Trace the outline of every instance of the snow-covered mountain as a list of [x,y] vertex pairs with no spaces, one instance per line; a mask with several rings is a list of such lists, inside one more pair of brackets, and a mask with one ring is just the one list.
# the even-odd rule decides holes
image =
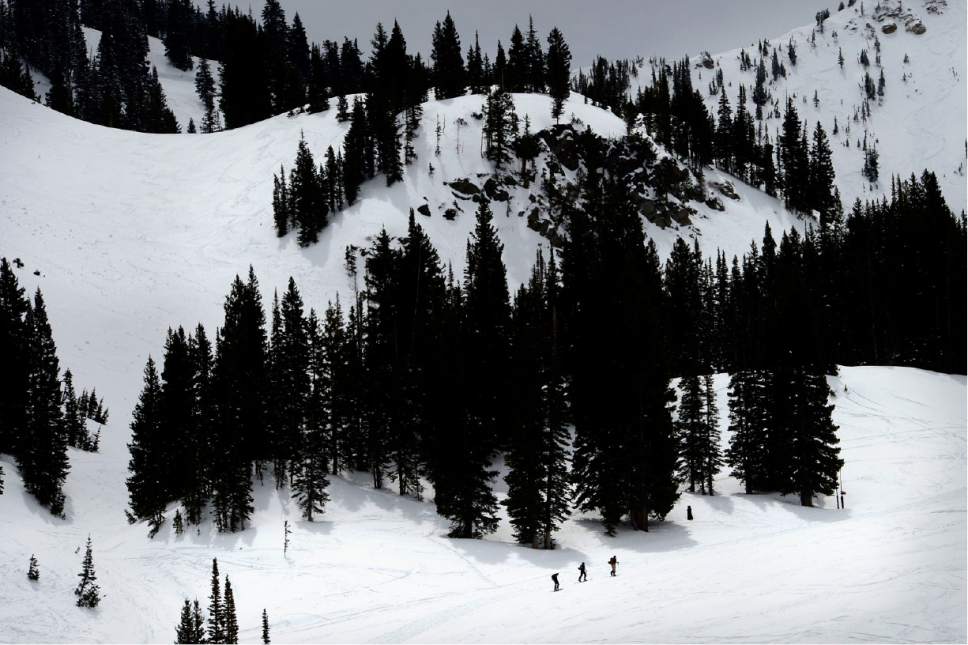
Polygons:
[[[890,192],[891,175],[919,175],[926,168],[935,172],[952,211],[966,210],[966,86],[966,5],[963,1],[931,0],[868,0],[832,13],[820,30],[815,23],[767,40],[787,71],[768,86],[772,98],[765,111],[765,130],[775,142],[787,96],[794,99],[802,121],[822,123],[830,138],[838,184],[846,210],[856,198],[866,201]],[[721,69],[729,101],[735,110],[740,83],[751,93],[755,80],[755,68],[740,71],[741,48],[756,61],[759,56],[756,43],[747,43],[743,47],[708,57],[693,57],[693,85],[705,95],[708,109],[715,116],[720,94],[709,95],[708,87]],[[861,174],[864,158],[862,147],[864,139],[880,153],[880,181],[872,186]],[[865,70],[877,82],[882,69],[886,83],[883,97],[870,102],[870,117],[862,118]],[[787,50],[792,42],[796,53],[796,65],[791,64]],[[859,61],[862,49],[867,51],[870,66],[866,67]],[[647,65],[638,79],[648,81]],[[839,134],[832,135],[836,118]],[[843,70],[838,63],[841,52],[844,60]],[[770,74],[771,61],[768,57],[765,63]],[[771,111],[777,105],[779,117]],[[754,110],[751,98],[747,108]]]
[[[831,382],[843,449],[848,510],[806,509],[776,496],[744,496],[736,480],[721,475],[716,498],[684,494],[666,522],[647,536],[625,532],[608,540],[595,521],[577,515],[563,525],[559,551],[539,552],[512,545],[506,520],[498,533],[482,541],[450,540],[432,505],[370,489],[363,481],[335,478],[323,522],[303,523],[285,491],[257,487],[253,527],[239,534],[219,534],[206,522],[198,533],[176,537],[166,529],[149,542],[144,526],[125,523],[128,427],[147,354],[157,355],[170,324],[218,326],[229,281],[252,265],[266,294],[295,277],[308,306],[317,307],[353,288],[342,269],[346,245],[363,245],[384,226],[392,236],[404,233],[410,207],[428,206],[420,221],[445,261],[461,272],[475,204],[450,184],[461,179],[482,187],[493,168],[481,155],[480,95],[425,103],[415,161],[402,182],[387,189],[381,176],[364,185],[361,201],[332,217],[318,244],[302,250],[292,235],[278,240],[271,225],[272,174],[290,165],[301,135],[316,154],[341,142],[347,128],[330,112],[276,118],[212,135],[150,135],[104,128],[66,117],[0,87],[0,255],[24,261],[17,275],[28,291],[43,288],[61,361],[80,383],[96,385],[112,413],[97,455],[72,450],[66,521],[53,518],[23,491],[13,462],[5,455],[6,489],[0,501],[0,641],[170,640],[184,596],[206,597],[209,561],[216,556],[235,586],[244,642],[257,639],[259,613],[267,607],[276,641],[724,641],[965,640],[966,378],[898,368],[846,368]],[[775,98],[794,93],[805,119],[851,126],[851,147],[833,146],[838,180],[845,202],[889,189],[889,178],[873,189],[860,177],[862,154],[852,143],[866,126],[850,120],[861,99],[859,48],[874,49],[867,21],[879,39],[888,83],[883,104],[874,106],[866,128],[881,152],[882,178],[934,168],[953,209],[964,208],[965,66],[964,3],[930,0],[916,10],[927,32],[909,33],[902,18],[860,17],[858,6],[833,14],[812,48],[808,26],[770,42],[797,42],[798,64],[770,89]],[[723,211],[693,199],[691,225],[645,226],[664,256],[678,235],[696,235],[706,251],[742,254],[768,221],[774,231],[808,225],[776,200],[719,171],[708,170],[702,194],[719,198]],[[494,210],[512,288],[528,277],[536,249],[549,241],[528,225],[527,207],[536,191],[518,186]],[[190,74],[168,66],[159,42],[151,38],[151,56],[182,128],[201,113]],[[76,611],[72,592],[82,556],[74,550],[92,535],[98,574],[107,599],[95,613]],[[608,137],[625,133],[622,120],[574,95],[561,120]],[[548,97],[515,94],[516,109],[535,131],[552,127]],[[722,68],[732,103],[739,81],[751,85],[752,75],[738,70],[737,51],[711,57]],[[40,560],[41,582],[32,586],[23,575],[31,552]],[[590,566],[591,580],[578,588],[568,578],[582,560]],[[614,552],[620,558],[619,578],[607,579],[604,563]],[[282,555],[283,520],[294,526],[290,553]],[[551,595],[548,576],[561,570],[565,592]],[[715,70],[696,67],[696,87],[705,88]],[[726,376],[716,377],[720,409],[726,411]],[[727,198],[718,187],[729,183],[739,199]],[[881,32],[888,20],[899,24],[894,34]],[[842,73],[836,59],[841,47],[847,63]],[[689,504],[697,519],[684,519]],[[97,33],[86,29],[89,47]]]

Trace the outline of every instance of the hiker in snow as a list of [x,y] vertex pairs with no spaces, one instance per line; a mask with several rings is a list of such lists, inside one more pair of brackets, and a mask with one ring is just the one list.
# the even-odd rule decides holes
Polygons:
[[580,566],[578,567],[579,573],[578,581],[580,582],[587,581],[587,575],[585,563],[581,562]]
[[691,506],[687,506],[687,520],[693,520],[693,516]]
[[614,555],[607,561],[611,568],[611,572],[610,575],[614,577],[616,574],[616,570],[618,562],[616,556]]
[[554,591],[558,591],[559,589],[558,573],[557,572],[553,574],[552,574],[551,578],[554,583]]

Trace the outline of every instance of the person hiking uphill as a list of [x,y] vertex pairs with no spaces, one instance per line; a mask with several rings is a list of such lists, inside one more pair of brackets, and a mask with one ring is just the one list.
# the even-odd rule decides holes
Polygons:
[[552,574],[551,578],[554,584],[554,591],[558,591],[559,589],[558,573],[557,572],[553,574]]
[[616,570],[618,562],[616,557],[614,554],[608,561],[609,566],[610,564],[611,570],[610,575],[615,578],[616,574]]
[[580,582],[587,581],[587,575],[585,563],[581,562],[580,566],[578,567],[579,573],[578,581]]

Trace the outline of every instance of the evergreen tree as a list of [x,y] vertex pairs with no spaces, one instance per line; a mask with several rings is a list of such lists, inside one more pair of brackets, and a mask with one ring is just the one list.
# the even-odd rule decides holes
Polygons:
[[472,368],[472,378],[470,414],[472,423],[479,424],[482,433],[498,443],[491,444],[494,448],[505,440],[500,429],[506,426],[504,412],[508,394],[503,385],[508,356],[510,309],[506,272],[502,259],[503,247],[493,223],[493,215],[487,202],[482,200],[476,212],[476,225],[468,244],[465,274],[466,304],[468,326],[468,360]]
[[733,373],[730,378],[729,393],[730,444],[725,456],[726,462],[732,469],[731,474],[744,483],[746,493],[750,494],[764,486],[766,477],[762,463],[766,428],[769,419],[764,397],[765,375],[748,370],[742,370]]
[[144,372],[144,385],[134,412],[131,424],[132,440],[128,446],[130,457],[128,468],[130,475],[126,482],[129,495],[129,507],[128,516],[131,521],[149,519],[156,523],[163,512],[167,499],[163,484],[166,464],[162,458],[165,439],[161,422],[161,405],[162,391],[154,361],[149,356]]
[[26,422],[16,455],[25,490],[31,494],[54,515],[62,515],[64,508],[63,484],[69,471],[67,452],[68,439],[61,407],[63,398],[59,374],[59,364],[42,294],[38,288],[33,305],[26,313],[24,323],[28,337],[28,384],[26,404]]
[[502,86],[507,92],[522,92],[527,91],[528,75],[528,53],[524,37],[517,25],[515,25],[510,41],[505,69],[503,76],[504,80]]
[[271,642],[270,637],[268,617],[266,609],[264,607],[262,614],[262,633],[261,631],[263,645],[267,645]]
[[[628,514],[637,529],[648,530],[648,519],[665,517],[677,497],[677,447],[670,411],[671,397],[659,310],[664,299],[655,244],[645,244],[641,221],[623,183],[595,173],[583,177],[581,208],[570,210],[570,238],[564,252],[562,297],[568,323],[571,407],[576,432],[573,457],[573,480],[576,485],[575,506],[581,510],[600,512],[606,532],[612,535],[624,515]],[[596,155],[605,155],[604,142],[598,142]]]
[[517,136],[518,124],[513,101],[509,93],[500,87],[496,87],[488,95],[485,108],[485,122],[484,126],[485,152],[486,157],[493,162],[498,170],[503,169],[512,159],[512,147]]
[[193,63],[189,48],[189,32],[192,27],[194,8],[191,0],[169,0],[167,4],[167,24],[165,29],[163,41],[165,48],[165,54],[173,66],[180,70],[185,71],[192,69]]
[[682,394],[678,409],[677,429],[680,437],[682,460],[681,470],[683,478],[689,481],[689,492],[696,492],[696,483],[700,484],[704,493],[705,473],[704,467],[705,437],[705,426],[703,416],[703,398],[699,376],[682,377],[680,384]]
[[[273,387],[277,395],[274,400],[273,419],[272,453],[276,462],[276,477],[284,476],[286,462],[292,462],[291,475],[297,475],[296,462],[304,460],[304,453],[312,450],[312,446],[303,446],[304,436],[307,430],[307,405],[310,394],[310,335],[314,330],[308,329],[303,312],[303,301],[294,281],[291,277],[282,301],[277,329],[275,306],[273,314],[272,363]],[[276,480],[277,486],[283,486],[284,482]]]
[[343,191],[348,205],[353,205],[357,200],[361,184],[370,176],[367,168],[372,168],[373,144],[366,117],[366,112],[362,102],[358,99],[354,99],[351,123],[344,140],[343,159]]
[[862,171],[862,175],[871,183],[873,184],[877,182],[879,174],[879,154],[877,150],[874,146],[870,146],[865,150],[864,159],[864,163]]
[[205,642],[204,620],[201,614],[199,603],[197,599],[191,604],[185,598],[180,617],[180,622],[176,629],[176,643],[192,644]]
[[721,87],[718,111],[718,118],[715,143],[716,157],[722,167],[727,170],[732,169],[732,164],[733,144],[732,140],[733,134],[733,124],[731,108],[724,87]]
[[761,57],[757,66],[755,80],[756,78],[754,89],[751,97],[756,107],[755,115],[757,120],[762,120],[763,116],[763,107],[769,99],[769,94],[766,88],[766,72],[765,63]]
[[64,395],[63,410],[64,426],[68,445],[72,447],[86,450],[90,449],[90,440],[86,429],[84,417],[81,413],[73,383],[73,377],[70,370],[66,370],[63,379],[63,391]]
[[326,169],[324,175],[326,182],[326,186],[324,192],[328,199],[328,207],[329,211],[334,213],[342,209],[343,203],[343,193],[342,164],[334,151],[332,146],[328,146],[325,159]]
[[94,608],[100,603],[100,589],[96,582],[97,578],[94,569],[91,538],[89,536],[86,544],[85,553],[82,564],[82,571],[77,575],[81,579],[75,591],[77,598],[76,605],[79,607]]
[[784,198],[786,206],[794,210],[805,211],[807,207],[806,200],[806,189],[809,179],[809,169],[806,163],[807,159],[807,152],[802,144],[801,135],[801,124],[792,99],[788,99],[779,143],[782,157]]
[[213,375],[213,386],[218,414],[216,434],[220,449],[213,471],[212,483],[215,495],[216,522],[220,530],[241,530],[252,511],[251,482],[252,463],[262,461],[268,453],[268,438],[265,431],[267,384],[267,348],[264,313],[254,272],[250,266],[248,281],[244,284],[237,275],[224,305],[225,318],[217,344]]
[[285,79],[286,96],[290,109],[303,107],[307,101],[307,89],[311,72],[311,51],[308,41],[306,32],[298,12],[293,14],[292,25],[287,29],[285,43],[285,61],[287,65]]
[[565,412],[564,389],[559,352],[557,303],[558,283],[557,269],[553,258],[547,267],[540,252],[529,284],[521,287],[516,296],[513,321],[511,372],[516,394],[513,430],[506,459],[511,472],[505,477],[509,487],[507,499],[503,503],[507,508],[518,542],[553,549],[553,533],[568,514],[570,490],[566,465],[568,433],[564,425]]
[[499,39],[494,64],[491,73],[490,85],[499,85],[502,88],[506,88],[507,64],[507,60],[505,51]]
[[570,50],[560,31],[555,26],[551,31],[548,37],[547,70],[547,77],[548,91],[553,101],[552,116],[557,123],[563,112],[563,105],[570,94],[570,77],[571,55]]
[[202,60],[199,65],[195,78],[195,86],[196,92],[205,109],[201,123],[201,132],[206,133],[214,132],[219,130],[219,118],[215,106],[215,81],[210,69],[209,64],[207,60]]
[[813,135],[813,143],[810,156],[809,177],[809,193],[810,209],[817,211],[820,215],[821,220],[826,220],[842,208],[836,196],[834,184],[835,174],[832,160],[832,156],[827,137],[822,125],[818,122],[815,127]]
[[37,99],[32,78],[26,66],[20,58],[12,52],[4,53],[0,51],[0,85],[6,87],[23,96],[32,100]]
[[827,404],[830,391],[825,375],[799,371],[795,375],[795,404],[796,409],[792,440],[791,454],[792,462],[789,468],[790,478],[781,485],[780,492],[784,494],[795,493],[799,495],[801,506],[813,506],[813,498],[818,494],[830,495],[835,493],[840,469],[844,461],[839,457],[840,449],[837,445],[839,441],[836,435],[837,426],[831,420],[833,405]]
[[224,599],[224,643],[229,644],[237,644],[239,629],[235,604],[232,588],[229,578],[225,576]]
[[278,237],[283,237],[290,231],[290,225],[294,219],[294,215],[292,211],[292,198],[286,180],[284,169],[280,165],[280,175],[273,175],[273,219],[276,232]]
[[165,345],[165,353],[161,375],[162,383],[158,413],[161,436],[158,446],[159,451],[153,458],[160,462],[157,466],[160,477],[155,483],[158,489],[157,493],[164,503],[187,496],[185,476],[192,466],[192,454],[187,448],[194,441],[195,423],[193,416],[195,399],[194,392],[194,369],[189,342],[183,328],[169,330]]
[[350,382],[349,343],[341,305],[338,298],[335,304],[329,304],[325,313],[322,328],[314,339],[312,371],[313,375],[313,401],[318,403],[318,411],[312,416],[320,422],[326,444],[325,454],[330,465],[329,472],[336,474],[351,464],[353,438],[351,433],[353,412],[351,401],[353,387]]
[[395,470],[393,476],[397,481],[401,494],[420,496],[422,487],[419,476],[425,464],[421,454],[421,442],[426,442],[433,431],[431,426],[441,421],[435,415],[434,404],[440,384],[436,381],[439,365],[435,355],[437,348],[434,339],[440,335],[440,313],[443,305],[445,287],[439,256],[411,210],[407,234],[401,241],[400,253],[396,256],[398,276],[396,283],[396,346],[394,371],[396,375],[392,406],[395,428],[391,433],[390,444]]
[[297,234],[299,245],[305,247],[317,243],[319,234],[326,225],[327,207],[326,198],[322,191],[322,185],[316,164],[304,138],[301,136],[294,165],[290,175],[289,191],[292,204],[293,228],[297,228]]
[[184,480],[184,489],[182,500],[188,523],[196,525],[200,523],[204,506],[210,495],[210,469],[214,451],[209,442],[217,423],[217,417],[212,380],[213,360],[211,344],[202,325],[198,325],[189,343],[190,354],[192,362],[192,429],[183,448],[188,456],[183,460],[185,471],[182,476]]
[[233,128],[264,119],[272,115],[278,104],[274,104],[279,97],[275,92],[279,89],[279,64],[268,65],[269,52],[274,51],[277,57],[284,44],[277,19],[273,18],[271,34],[260,33],[259,27],[250,16],[246,16],[237,11],[226,11],[224,18],[224,52],[219,70],[219,103],[226,128]]
[[[307,521],[313,521],[315,513],[324,513],[324,507],[329,498],[325,491],[329,484],[326,476],[328,472],[326,442],[330,410],[324,408],[320,400],[331,385],[323,371],[321,343],[321,332],[315,313],[311,311],[308,323],[302,322],[308,332],[300,359],[305,363],[301,367],[300,381],[306,378],[305,384],[300,383],[300,395],[301,406],[298,411],[301,415],[296,441],[298,460],[293,466],[293,496]],[[290,278],[290,290],[294,290],[294,284]],[[291,346],[286,349],[292,351]]]
[[719,415],[712,375],[708,373],[702,377],[704,412],[703,422],[705,431],[703,439],[703,470],[705,478],[705,488],[709,495],[714,495],[713,479],[721,469],[723,462],[720,446]]
[[329,110],[329,92],[326,66],[319,46],[314,43],[311,47],[307,95],[309,106],[309,112],[314,113]]
[[17,455],[26,432],[27,422],[29,379],[29,343],[30,335],[26,318],[30,305],[9,262],[4,258],[0,258],[0,355],[6,356],[4,369],[0,369],[0,452]]
[[29,563],[27,575],[28,579],[32,581],[37,581],[39,578],[39,572],[38,561],[33,553],[30,558]]
[[487,202],[482,201],[478,207],[476,228],[468,244],[465,280],[467,293],[464,309],[466,317],[465,346],[466,384],[469,394],[462,422],[455,428],[457,447],[451,458],[460,461],[447,476],[447,497],[443,503],[438,502],[438,511],[452,522],[451,535],[455,537],[476,537],[495,531],[497,503],[489,484],[496,474],[491,468],[493,455],[498,445],[506,441],[501,430],[507,427],[505,417],[508,399],[503,377],[507,372],[509,300],[505,270],[501,257],[503,246],[498,239]]
[[[394,248],[386,231],[382,230],[371,247],[366,260],[365,285],[366,308],[363,355],[365,361],[367,422],[366,468],[370,471],[375,489],[382,487],[393,448],[391,430],[400,432],[404,429],[397,423],[398,415],[397,405],[401,383],[398,378],[400,361],[397,328],[399,312],[399,251]],[[401,459],[396,464],[398,468],[397,479],[401,480],[399,468],[409,472],[411,464]],[[401,489],[406,492],[408,481],[405,473],[401,482]]]
[[484,61],[479,43],[478,33],[475,31],[474,45],[468,48],[467,57],[467,84],[472,94],[485,94],[490,84],[485,74],[484,65]]
[[431,57],[433,64],[433,81],[437,100],[452,98],[463,95],[465,91],[465,71],[459,36],[454,22],[448,10],[443,23],[437,22],[435,26],[432,38],[433,47]]
[[217,559],[213,559],[211,581],[211,591],[209,596],[207,638],[207,642],[213,644],[226,643],[226,608],[223,602]]
[[529,14],[529,27],[525,47],[527,66],[527,70],[526,83],[528,91],[536,93],[543,93],[545,90],[545,58],[541,48],[540,40],[534,27],[533,19]]
[[[528,115],[525,115],[524,128],[520,136],[517,137],[513,147],[515,153],[521,161],[520,181],[525,188],[529,187],[531,181],[534,173],[534,161],[537,157],[540,151],[539,140],[537,136],[531,132],[530,120]],[[531,172],[529,172],[529,165],[532,167]]]

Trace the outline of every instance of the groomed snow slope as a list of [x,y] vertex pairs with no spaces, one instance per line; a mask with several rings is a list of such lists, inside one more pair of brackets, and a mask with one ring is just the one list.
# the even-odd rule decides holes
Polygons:
[[[314,525],[303,522],[284,492],[257,485],[254,527],[236,535],[217,535],[207,523],[199,532],[176,537],[167,527],[153,540],[145,538],[145,525],[126,526],[121,511],[124,501],[118,465],[127,457],[117,441],[97,456],[72,451],[73,470],[67,484],[69,520],[54,520],[22,491],[18,476],[8,475],[8,490],[0,499],[0,639],[4,641],[167,641],[173,638],[181,600],[187,595],[205,601],[211,557],[231,577],[238,605],[242,642],[258,641],[261,609],[268,608],[275,642],[626,642],[771,641],[775,642],[920,641],[964,642],[966,635],[965,379],[906,368],[842,368],[840,377],[831,379],[843,450],[847,510],[799,507],[794,499],[744,495],[735,479],[719,477],[717,497],[684,494],[665,523],[646,534],[623,530],[611,540],[592,519],[573,518],[562,527],[559,550],[543,553],[511,544],[507,525],[486,541],[450,540],[432,505],[370,489],[359,482],[334,478],[325,517]],[[97,611],[77,609],[72,592],[82,553],[75,552],[89,533],[94,540],[96,568],[105,598]],[[42,576],[35,584],[24,573],[31,552],[38,556]],[[294,531],[288,557],[282,554],[282,520],[289,519]],[[576,567],[582,560],[590,566],[589,582],[578,585]],[[725,409],[726,375],[715,378],[720,408]],[[605,562],[614,553],[619,559],[619,577],[609,578]],[[550,573],[561,571],[562,593],[551,593]],[[112,432],[123,433],[124,413],[115,408]],[[692,505],[696,520],[685,521],[685,505]],[[16,470],[6,457],[5,470]]]
[[[767,87],[774,100],[779,102],[781,118],[766,118],[766,129],[775,143],[787,95],[794,98],[801,120],[807,121],[811,130],[819,119],[830,137],[837,179],[845,209],[849,209],[855,198],[874,199],[890,191],[890,178],[894,173],[906,178],[927,168],[935,172],[951,209],[957,213],[966,209],[965,145],[968,138],[968,104],[966,100],[966,4],[963,0],[868,0],[832,14],[824,24],[824,33],[816,32],[814,47],[809,42],[814,26],[804,26],[768,41],[781,48],[780,57],[788,73]],[[724,76],[727,95],[735,111],[739,85],[745,84],[750,95],[755,84],[755,68],[741,73],[738,48],[712,57]],[[867,122],[853,122],[853,116],[864,100],[863,79],[865,69],[859,61],[861,49],[867,49],[870,62],[868,71],[876,84],[882,65],[886,81],[884,98],[871,103],[871,115]],[[880,154],[880,182],[871,186],[861,174],[865,155],[856,143],[863,140],[866,129],[868,142],[875,144]],[[708,86],[717,71],[703,68],[698,57],[693,59],[693,84],[704,96],[711,114],[717,115],[719,95],[709,96]],[[907,30],[905,20],[887,16],[900,6],[901,17],[911,15],[927,29],[920,36]],[[796,48],[797,64],[792,66],[785,52],[791,39]],[[875,63],[875,36],[881,45],[881,67]],[[744,46],[755,62],[759,55],[755,43]],[[882,33],[883,25],[896,24],[897,30],[889,34]],[[838,64],[838,52],[842,50],[845,62],[843,71]],[[839,126],[839,135],[832,135],[835,116]],[[647,68],[638,78],[645,82],[649,76]],[[816,90],[819,102],[816,107],[812,101]],[[771,62],[765,61],[769,78]],[[755,112],[751,99],[747,108]],[[804,22],[813,16],[802,15]]]

